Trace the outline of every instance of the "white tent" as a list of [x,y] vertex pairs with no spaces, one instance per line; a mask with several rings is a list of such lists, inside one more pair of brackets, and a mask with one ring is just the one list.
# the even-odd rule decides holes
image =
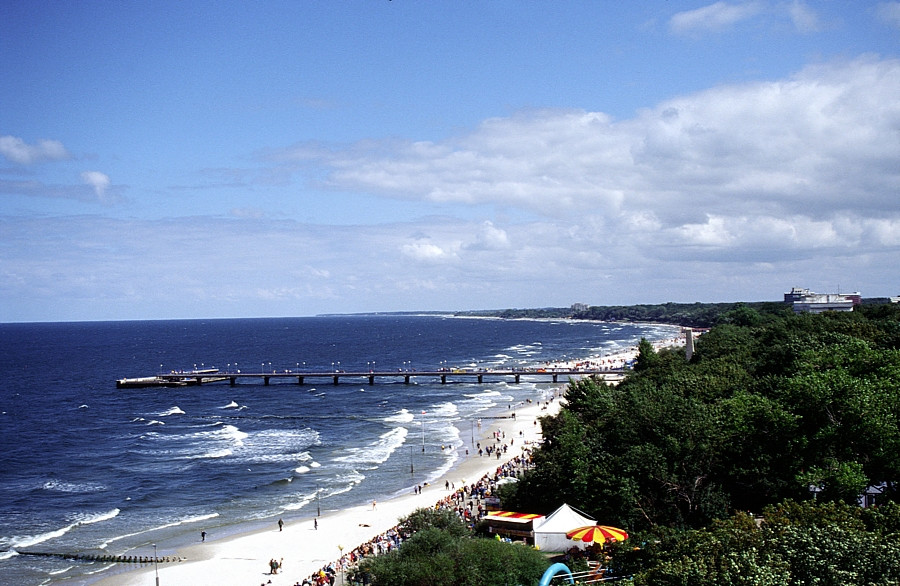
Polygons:
[[595,524],[595,520],[581,514],[564,503],[560,508],[544,518],[543,522],[538,525],[536,519],[534,526],[534,538],[535,544],[541,551],[558,552],[566,551],[572,547],[582,547],[586,545],[581,542],[571,540],[566,537],[566,533],[580,527]]

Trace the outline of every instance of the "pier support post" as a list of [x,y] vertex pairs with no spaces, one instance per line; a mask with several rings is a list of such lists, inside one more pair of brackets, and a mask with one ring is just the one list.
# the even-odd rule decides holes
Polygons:
[[404,376],[404,380],[405,384],[409,384],[410,382],[410,374],[409,376],[408,374]]
[[302,376],[298,376],[298,380],[297,384],[299,385],[303,385],[304,383],[304,377]]
[[557,374],[553,374],[552,377],[552,381],[553,383],[557,383],[558,381],[558,376]]
[[264,381],[264,385],[267,386],[269,385],[270,381],[270,377],[266,376],[263,377]]
[[375,383],[375,376],[372,374],[370,374],[368,378],[369,385],[374,385]]
[[446,384],[446,374],[441,374],[441,384]]
[[229,378],[230,384],[231,386],[235,386],[236,382],[236,377],[233,376]]
[[482,374],[478,374],[477,377],[477,381],[478,383],[482,383],[483,381],[483,376]]
[[333,377],[333,383],[334,385],[338,385],[339,383],[339,375],[335,374]]
[[515,374],[515,383],[518,384],[520,383],[520,374]]

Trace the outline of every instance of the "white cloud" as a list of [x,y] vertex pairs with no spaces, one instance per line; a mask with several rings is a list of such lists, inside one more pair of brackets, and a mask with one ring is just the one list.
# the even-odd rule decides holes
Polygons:
[[669,22],[670,30],[677,34],[690,34],[707,31],[720,31],[728,28],[736,23],[754,16],[760,12],[762,8],[758,2],[746,2],[733,4],[720,1],[694,10],[680,12],[673,15]]
[[819,18],[815,11],[809,7],[806,3],[801,0],[793,0],[788,7],[788,11],[791,19],[794,24],[799,31],[805,33],[818,32],[821,28],[821,23]]
[[61,142],[54,140],[39,139],[34,145],[30,145],[20,138],[6,135],[0,137],[0,154],[10,161],[25,165],[29,165],[37,162],[67,159],[71,157]]
[[900,189],[900,137],[896,130],[900,124],[900,61],[863,58],[854,61],[811,66],[784,80],[725,86],[668,100],[618,123],[601,113],[578,111],[539,111],[488,120],[470,133],[441,143],[369,143],[331,152],[318,163],[331,170],[326,179],[331,188],[374,193],[400,198],[471,205],[486,204],[523,209],[536,216],[590,226],[613,233],[631,225],[656,226],[662,229],[706,223],[707,216],[801,216],[819,219],[852,212],[866,215],[897,212],[896,194]]
[[900,2],[880,2],[876,7],[876,14],[879,19],[890,26],[900,29]]
[[401,252],[406,256],[418,261],[430,263],[441,263],[456,260],[456,254],[450,250],[446,250],[440,246],[431,242],[417,241],[419,242],[406,243],[401,246]]
[[485,221],[476,235],[474,242],[465,247],[470,250],[502,250],[510,247],[508,236],[506,231],[495,226],[493,222],[489,221]]
[[82,181],[92,188],[99,201],[104,202],[108,202],[106,193],[110,185],[110,178],[105,174],[98,171],[86,171],[81,173]]

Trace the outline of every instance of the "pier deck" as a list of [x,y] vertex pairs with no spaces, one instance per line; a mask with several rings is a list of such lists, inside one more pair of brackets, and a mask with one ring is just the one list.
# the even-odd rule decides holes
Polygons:
[[414,370],[348,371],[303,371],[291,370],[264,372],[231,372],[214,369],[205,369],[201,371],[177,372],[133,378],[124,378],[116,381],[117,388],[135,388],[161,386],[183,386],[207,384],[213,382],[228,381],[232,385],[246,379],[262,379],[266,386],[273,380],[291,379],[301,386],[308,380],[330,380],[335,385],[339,384],[341,379],[361,379],[371,385],[375,384],[376,379],[402,379],[404,383],[410,384],[413,378],[426,378],[439,379],[442,384],[457,381],[476,381],[481,384],[487,378],[492,380],[510,378],[519,384],[523,376],[530,379],[558,381],[560,376],[566,377],[599,376],[620,377],[627,371],[623,369],[555,368],[539,369],[491,369],[485,370],[463,369]]

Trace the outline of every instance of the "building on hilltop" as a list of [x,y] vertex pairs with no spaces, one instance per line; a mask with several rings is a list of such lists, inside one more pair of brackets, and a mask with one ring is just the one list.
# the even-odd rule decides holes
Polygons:
[[799,313],[807,312],[812,313],[820,313],[826,311],[852,311],[855,306],[861,304],[861,294],[857,292],[846,294],[818,294],[802,288],[794,287],[791,291],[784,294],[784,302],[792,305],[794,312]]

